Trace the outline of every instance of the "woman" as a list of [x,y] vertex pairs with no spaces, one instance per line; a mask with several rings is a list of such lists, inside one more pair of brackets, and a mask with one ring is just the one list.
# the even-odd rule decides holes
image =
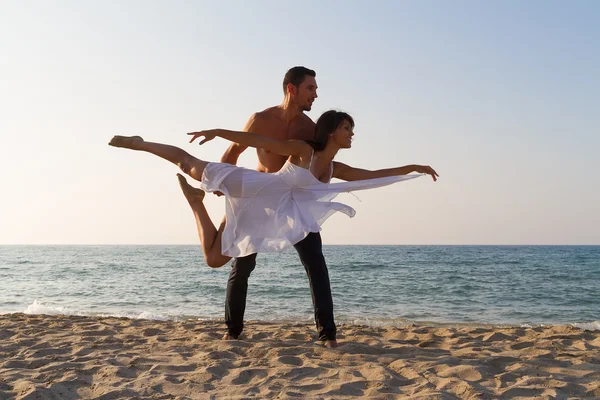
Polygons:
[[[212,163],[195,158],[180,148],[163,144],[146,142],[140,137],[114,136],[109,145],[149,152],[178,165],[182,171],[201,182],[201,190],[191,187],[182,175],[178,175],[181,187],[195,214],[201,243],[207,264],[214,268],[220,267],[233,258],[261,252],[281,251],[299,242],[310,232],[319,232],[324,221],[337,210],[352,217],[356,213],[351,207],[331,201],[338,193],[379,187],[420,176],[407,174],[414,172],[429,174],[435,180],[439,175],[429,166],[410,165],[402,167],[372,171],[360,170],[332,161],[340,149],[351,147],[354,123],[352,117],[345,113],[332,110],[321,115],[316,125],[315,141],[279,140],[248,132],[240,132],[217,129],[190,133],[192,142],[201,137],[200,145],[218,136],[247,146],[259,148],[290,157],[278,173],[269,174],[222,163]],[[202,202],[205,191],[223,193],[226,198],[226,222],[222,229],[217,230],[208,216]],[[352,181],[329,184],[332,177]]]

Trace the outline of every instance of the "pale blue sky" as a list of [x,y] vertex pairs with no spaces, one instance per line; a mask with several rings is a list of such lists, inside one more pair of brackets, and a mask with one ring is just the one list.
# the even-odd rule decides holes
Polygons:
[[[201,147],[187,144],[186,132],[219,127],[240,130],[251,113],[282,102],[281,82],[286,69],[299,64],[316,70],[320,96],[308,116],[316,120],[322,112],[333,107],[351,113],[356,121],[354,148],[340,153],[339,160],[368,169],[417,163],[432,165],[442,177],[437,183],[424,178],[358,194],[360,202],[348,194],[339,198],[357,209],[357,217],[333,216],[324,226],[323,237],[326,244],[600,244],[600,179],[596,175],[600,145],[600,3],[595,1],[374,1],[234,1],[86,1],[2,1],[0,10],[0,244],[197,243],[193,217],[176,183],[176,168],[150,155],[111,148],[106,144],[113,134],[140,134],[149,140],[175,144],[206,160],[218,161],[228,143],[220,139]],[[224,212],[223,200],[209,195],[206,204],[216,222]],[[250,149],[241,158],[240,165],[254,167],[256,156]]]

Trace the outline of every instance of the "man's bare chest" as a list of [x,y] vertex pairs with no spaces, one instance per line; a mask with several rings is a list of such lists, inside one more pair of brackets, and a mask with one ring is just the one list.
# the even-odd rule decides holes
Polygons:
[[286,126],[284,123],[279,125],[273,126],[269,129],[268,136],[276,139],[283,140],[309,140],[314,137],[314,133],[311,127],[299,125]]

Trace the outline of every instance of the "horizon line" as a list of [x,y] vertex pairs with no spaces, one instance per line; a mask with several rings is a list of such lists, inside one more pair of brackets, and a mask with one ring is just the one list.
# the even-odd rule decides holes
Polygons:
[[[327,244],[324,243],[323,246],[377,246],[424,246],[496,246],[537,246],[541,247],[558,246],[564,247],[571,246],[582,246],[591,247],[600,246],[600,244],[588,244],[584,243],[580,244],[547,244],[541,243],[533,244],[495,243],[481,244],[390,244],[386,243],[380,244]],[[200,246],[200,244],[181,243],[175,244],[148,243],[144,244],[140,243],[126,243],[122,244],[116,243],[62,243],[30,243],[4,244],[0,243],[0,246],[67,246]]]

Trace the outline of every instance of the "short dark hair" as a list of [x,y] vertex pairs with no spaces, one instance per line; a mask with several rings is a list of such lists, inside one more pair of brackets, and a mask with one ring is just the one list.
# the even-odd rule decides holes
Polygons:
[[295,66],[288,70],[285,75],[283,82],[283,88],[284,94],[287,94],[287,85],[290,83],[297,87],[302,83],[307,75],[309,76],[316,77],[316,73],[315,71],[302,66]]
[[344,121],[348,121],[353,128],[354,126],[354,119],[348,114],[342,111],[330,110],[322,114],[317,121],[315,131],[315,140],[307,142],[317,151],[322,151],[327,144],[329,135],[335,131]]

